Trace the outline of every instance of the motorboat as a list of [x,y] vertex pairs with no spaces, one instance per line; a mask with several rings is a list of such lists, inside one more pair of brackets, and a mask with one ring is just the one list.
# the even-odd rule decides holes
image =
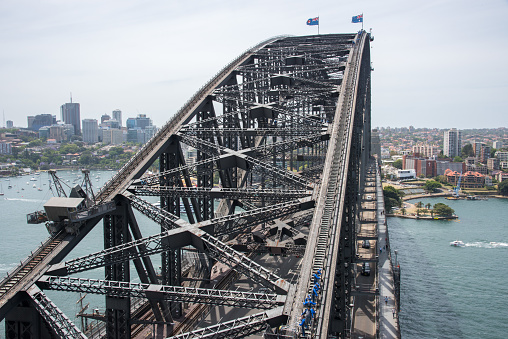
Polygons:
[[456,247],[463,247],[465,246],[464,242],[459,240],[455,240],[455,241],[450,242],[450,245]]

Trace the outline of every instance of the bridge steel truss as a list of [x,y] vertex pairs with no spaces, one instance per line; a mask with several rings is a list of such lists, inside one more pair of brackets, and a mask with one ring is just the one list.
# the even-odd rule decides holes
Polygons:
[[[174,324],[182,321],[188,303],[256,309],[241,317],[203,328],[185,328],[187,332],[172,333],[178,338],[204,337],[217,338],[243,337],[258,332],[294,337],[305,332],[299,326],[305,297],[313,290],[312,274],[321,269],[321,291],[317,298],[314,317],[305,324],[307,336],[316,338],[347,337],[351,328],[351,287],[354,282],[353,266],[360,191],[370,151],[370,36],[364,31],[354,34],[340,34],[272,38],[248,50],[222,70],[187,102],[184,106],[95,196],[97,203],[114,202],[117,208],[103,217],[104,250],[63,262],[69,246],[61,253],[56,245],[50,262],[35,267],[36,272],[23,284],[23,276],[0,292],[0,315],[8,320],[7,337],[50,337],[55,334],[68,337],[85,337],[86,331],[82,333],[48,298],[40,289],[101,294],[105,296],[105,329],[107,338],[131,338],[132,325],[144,322],[134,317],[132,297],[142,298],[150,308],[156,323]],[[191,249],[208,257],[205,269],[196,280],[210,281],[214,263],[220,262],[243,275],[258,286],[265,286],[258,292],[242,291],[233,285],[226,289],[187,284],[188,263],[184,260]],[[284,254],[282,266],[289,255],[299,255],[297,276],[292,278],[267,265],[264,258],[251,255],[257,253]],[[134,210],[160,225],[160,234],[143,236]],[[16,315],[22,307],[30,307],[39,313],[36,326]],[[104,279],[75,278],[70,275],[97,268],[104,268]],[[157,254],[161,256],[161,272],[156,273],[151,258]],[[74,247],[84,234],[66,236]],[[160,169],[155,175],[146,172],[157,160]],[[144,200],[144,196],[159,197],[159,206]],[[99,219],[83,222],[87,233]],[[61,242],[65,237],[57,234],[53,242]],[[10,281],[8,277],[0,283],[0,289]],[[40,325],[42,321],[51,322],[50,327]],[[6,298],[17,291],[16,298]],[[141,283],[131,282],[136,276]]]

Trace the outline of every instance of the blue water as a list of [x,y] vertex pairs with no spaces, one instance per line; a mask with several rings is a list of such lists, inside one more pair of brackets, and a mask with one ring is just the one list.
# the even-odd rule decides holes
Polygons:
[[[14,178],[0,178],[0,191],[4,191],[4,195],[0,197],[0,280],[13,269],[43,242],[47,239],[49,235],[44,224],[30,225],[26,223],[26,214],[41,210],[45,202],[53,195],[49,188],[49,175],[43,172],[40,176],[36,176],[37,181],[29,181],[34,176],[26,176]],[[99,223],[68,256],[66,260],[102,250],[104,245],[102,223]],[[79,323],[75,316],[78,311],[77,301],[80,296],[75,293],[45,291],[49,298],[72,320]],[[160,227],[139,214],[135,212],[138,223],[144,237],[160,232]],[[95,193],[116,172],[110,171],[91,171],[91,180]],[[60,171],[56,174],[62,179],[64,183],[72,187],[76,184],[81,184],[83,178],[77,179],[81,173],[77,171]],[[84,301],[85,306],[89,302],[88,314],[93,309],[97,308],[102,312],[104,308],[104,296],[87,295]],[[83,272],[74,276],[100,279],[104,279],[104,269],[96,269],[91,271]],[[3,320],[0,324],[0,338],[4,338],[4,323]],[[160,260],[154,255],[153,260],[155,268],[159,266]],[[158,198],[146,196],[146,200],[155,202]],[[131,270],[132,278],[135,282],[137,277],[134,270]],[[70,189],[64,186],[65,191],[69,193]],[[34,183],[37,188],[32,188]],[[11,190],[7,187],[11,185]],[[39,186],[42,190],[38,191]]]
[[[508,306],[507,301],[508,289],[507,282],[508,276],[508,199],[490,199],[486,201],[468,201],[464,200],[452,201],[440,198],[421,199],[424,204],[442,202],[453,208],[459,217],[458,221],[436,221],[393,218],[388,218],[391,246],[392,250],[398,250],[397,259],[401,267],[401,304],[400,321],[403,338],[508,338]],[[467,246],[460,248],[450,246],[450,241],[462,240]]]
[[[451,206],[459,217],[459,221],[432,221],[392,218],[388,220],[392,250],[397,249],[402,274],[400,319],[403,338],[508,338],[508,304],[506,300],[508,293],[508,267],[508,199],[491,199],[487,201],[451,201],[433,198],[421,200],[425,203],[443,202]],[[49,235],[43,225],[27,225],[26,214],[42,209],[44,204],[52,195],[48,188],[48,176],[43,174],[36,181],[29,181],[31,176],[10,179],[0,178],[0,187],[6,195],[0,197],[0,278],[10,271]],[[83,241],[71,253],[68,259],[98,251],[103,248],[102,226],[100,222]],[[46,291],[47,295],[73,320],[78,322],[74,316],[78,309],[76,302],[79,296],[73,293]],[[157,225],[136,213],[137,219],[144,237],[159,232]],[[112,171],[92,172],[92,183],[98,188],[113,175]],[[88,295],[85,300],[93,308],[104,309],[104,297]],[[83,273],[79,276],[93,278],[104,278],[103,269]],[[58,173],[70,185],[78,172],[63,171]],[[466,247],[460,248],[450,247],[449,242],[459,239],[466,243]],[[0,338],[4,337],[3,321],[0,325]],[[158,268],[157,256],[153,256],[154,264]],[[32,188],[34,182],[42,191]],[[134,270],[130,271],[135,279]],[[99,174],[100,180],[94,179]],[[14,188],[8,189],[10,183]]]

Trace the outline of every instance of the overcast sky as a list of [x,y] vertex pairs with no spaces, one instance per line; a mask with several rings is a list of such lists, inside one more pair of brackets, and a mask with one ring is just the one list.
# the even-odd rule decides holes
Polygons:
[[372,126],[405,126],[450,128],[508,127],[508,2],[504,0],[435,0],[418,1],[396,0],[327,1],[313,0],[198,1],[154,0],[82,0],[1,0],[0,5],[0,110],[4,111],[6,120],[13,120],[16,126],[27,127],[27,116],[45,113],[55,114],[60,119],[60,106],[68,101],[72,91],[73,102],[81,103],[81,118],[96,118],[115,109],[122,109],[124,120],[142,113],[152,118],[159,128],[177,111],[186,100],[218,71],[246,49],[270,37],[283,34],[306,35],[317,33],[317,27],[305,25],[308,18],[320,16],[320,33],[351,33],[360,29],[362,24],[351,24],[351,16],[364,13],[364,29],[372,28],[375,40],[372,44],[371,58],[375,69],[372,75]]

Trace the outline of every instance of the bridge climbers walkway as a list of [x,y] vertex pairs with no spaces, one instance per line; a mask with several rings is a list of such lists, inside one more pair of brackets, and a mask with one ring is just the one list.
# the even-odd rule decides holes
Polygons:
[[385,213],[384,210],[384,199],[382,186],[379,166],[376,166],[376,193],[378,233],[378,247],[383,251],[379,254],[378,269],[379,293],[379,312],[378,316],[379,322],[379,330],[378,337],[383,339],[394,338],[400,338],[400,331],[398,319],[398,308],[397,301],[395,297],[395,286],[393,276],[393,268],[391,258],[391,252]]

